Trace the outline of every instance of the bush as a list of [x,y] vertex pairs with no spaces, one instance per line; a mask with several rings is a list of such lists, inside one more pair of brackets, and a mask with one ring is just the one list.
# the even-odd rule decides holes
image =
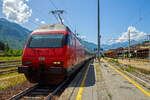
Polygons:
[[113,62],[118,63],[118,59],[109,59],[109,61]]
[[4,56],[21,56],[23,52],[23,49],[14,49],[10,48],[8,44],[6,44],[5,47],[4,52]]

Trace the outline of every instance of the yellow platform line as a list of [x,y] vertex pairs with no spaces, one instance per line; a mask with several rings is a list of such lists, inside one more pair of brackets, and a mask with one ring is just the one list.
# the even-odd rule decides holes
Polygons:
[[85,81],[90,67],[90,66],[89,64],[88,68],[87,68],[82,81],[78,92],[76,98],[76,100],[82,100],[82,95],[84,88]]
[[103,61],[109,65],[109,67],[111,67],[113,69],[126,79],[135,86],[141,91],[146,94],[146,95],[150,97],[150,93],[141,87],[135,82],[128,77],[117,69],[110,64],[103,60]]

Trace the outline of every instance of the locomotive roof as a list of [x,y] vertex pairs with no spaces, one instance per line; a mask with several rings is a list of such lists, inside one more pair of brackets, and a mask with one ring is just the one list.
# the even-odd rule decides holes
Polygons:
[[50,24],[42,26],[38,27],[35,31],[34,29],[34,32],[39,32],[52,31],[65,31],[69,30],[68,27],[62,24]]

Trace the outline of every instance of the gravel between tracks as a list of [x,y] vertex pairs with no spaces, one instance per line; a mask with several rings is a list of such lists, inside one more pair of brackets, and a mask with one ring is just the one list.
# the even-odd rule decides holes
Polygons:
[[130,63],[128,59],[122,59],[124,60],[118,59],[118,61],[120,64],[129,65],[133,67],[146,70],[146,71],[150,71],[150,64],[149,66],[148,62],[145,62],[141,60],[141,62],[139,59],[139,61],[132,59],[130,59]]
[[0,91],[0,100],[6,100],[16,94],[26,89],[27,88],[28,88],[34,85],[35,84],[30,83],[26,81],[27,82],[22,83],[18,85],[7,88],[6,90]]

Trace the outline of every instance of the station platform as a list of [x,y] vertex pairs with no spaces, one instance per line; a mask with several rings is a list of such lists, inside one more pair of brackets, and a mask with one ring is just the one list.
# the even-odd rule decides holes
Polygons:
[[[93,60],[86,64],[84,68],[81,69],[81,70],[75,78],[71,83],[65,90],[60,97],[59,100],[150,100],[150,96],[149,91],[142,86],[135,82],[135,84],[134,84],[125,78],[119,73],[108,65],[107,67],[107,63],[102,60],[100,64],[95,60]],[[138,88],[136,87],[140,87],[140,89]]]

